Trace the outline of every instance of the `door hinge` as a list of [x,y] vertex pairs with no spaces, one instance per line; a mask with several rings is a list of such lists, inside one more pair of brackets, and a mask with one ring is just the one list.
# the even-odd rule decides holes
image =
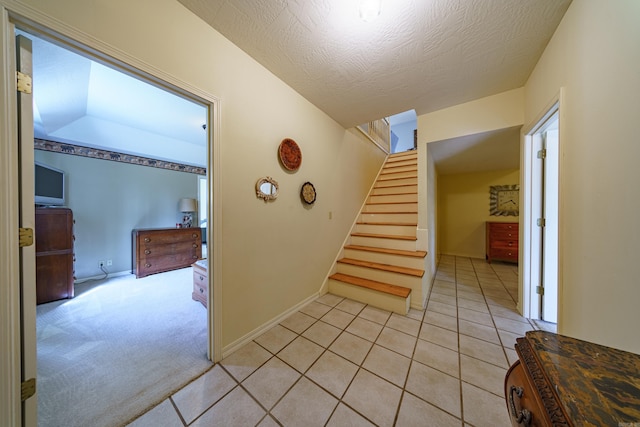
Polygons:
[[538,218],[537,221],[537,226],[541,227],[545,227],[546,225],[546,220],[543,218]]
[[36,391],[36,380],[35,378],[31,378],[21,383],[21,401],[24,401],[35,395]]
[[19,246],[20,248],[29,246],[33,245],[33,229],[29,228],[19,228]]
[[543,286],[537,286],[536,289],[536,293],[540,295],[544,295],[544,290]]
[[17,83],[17,90],[22,93],[31,94],[32,92],[32,77],[19,71],[16,71]]
[[546,157],[547,151],[546,149],[542,149],[537,152],[537,158],[540,159],[545,159]]

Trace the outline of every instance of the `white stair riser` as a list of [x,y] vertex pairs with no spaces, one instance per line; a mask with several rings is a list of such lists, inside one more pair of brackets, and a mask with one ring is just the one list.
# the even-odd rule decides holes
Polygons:
[[415,164],[405,165],[391,164],[393,165],[388,165],[384,167],[383,168],[381,174],[384,174],[398,172],[407,172],[411,171],[415,173],[417,173],[417,165]]
[[370,280],[381,282],[413,289],[419,289],[422,278],[408,275],[365,267],[341,263],[337,263],[337,272]]
[[350,240],[352,245],[365,246],[369,246],[379,248],[394,249],[401,250],[416,251],[416,241],[410,240],[411,241],[404,240],[388,239],[371,237],[355,236],[351,236]]
[[418,200],[417,193],[411,193],[407,194],[394,194],[372,195],[370,196],[368,202],[371,203],[396,203],[400,202],[411,203],[417,203]]
[[415,168],[418,163],[418,159],[416,158],[408,158],[404,159],[400,159],[393,161],[388,161],[385,165],[384,167],[397,167],[412,166]]
[[417,185],[417,177],[413,177],[415,178],[407,178],[392,180],[378,180],[374,186],[378,188],[383,187],[391,187],[405,185]]
[[366,204],[363,208],[363,213],[376,212],[402,212],[413,213],[417,212],[418,206],[417,202],[412,203],[404,203],[382,204]]
[[387,225],[365,224],[356,224],[355,231],[361,233],[378,234],[416,237],[416,225]]
[[417,194],[417,185],[406,185],[406,186],[374,188],[371,193],[373,195],[398,194],[407,193],[413,193]]
[[412,171],[408,172],[401,172],[395,173],[381,174],[378,179],[378,181],[382,181],[392,179],[407,178],[416,177],[417,175],[417,171]]
[[344,257],[358,260],[378,263],[416,269],[424,269],[424,265],[425,263],[424,258],[420,257],[407,256],[383,253],[344,248]]
[[406,298],[386,294],[369,289],[349,284],[339,281],[333,279],[329,279],[329,292],[335,295],[340,296],[371,305],[378,308],[404,315],[408,313],[411,302],[410,295]]
[[402,213],[398,214],[382,213],[370,213],[362,212],[358,222],[389,222],[412,223],[417,223],[417,213]]

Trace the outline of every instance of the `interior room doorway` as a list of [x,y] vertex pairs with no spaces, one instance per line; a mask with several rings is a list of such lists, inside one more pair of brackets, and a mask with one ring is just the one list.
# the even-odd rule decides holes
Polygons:
[[525,136],[525,156],[524,175],[525,189],[524,198],[525,212],[523,224],[524,230],[524,262],[525,266],[524,282],[524,316],[554,324],[558,323],[558,302],[560,274],[559,253],[559,221],[560,213],[559,200],[560,148],[559,128],[560,124],[559,102],[552,106]]
[[[206,126],[200,128],[206,132],[206,152],[207,174],[203,187],[209,196],[206,208],[207,218],[213,218],[214,205],[218,202],[213,198],[214,190],[213,174],[215,143],[214,130],[217,126],[217,107],[215,98],[202,93],[195,94],[180,86],[180,82],[164,80],[160,77],[149,74],[130,64],[126,64],[104,54],[95,53],[94,59],[120,70],[125,73],[147,81],[153,85],[175,93],[180,96],[202,105],[206,110]],[[36,359],[35,314],[35,298],[22,298],[23,306],[21,310],[22,336],[22,371],[34,376]],[[19,155],[23,162],[18,193],[23,205],[33,205],[34,196],[33,185],[33,166],[29,167],[25,162],[34,163],[33,132],[21,132],[24,141],[20,144]],[[220,346],[215,346],[214,333],[214,308],[219,302],[213,303],[216,292],[214,274],[210,274],[208,279],[210,292],[209,304],[207,306],[207,319],[208,345],[203,351],[212,361],[220,358]],[[33,266],[28,263],[22,266],[22,281],[23,295],[35,295],[35,291],[24,292],[24,289],[35,285]],[[27,402],[22,416],[25,425],[34,425],[33,409],[36,403],[37,395]],[[49,30],[40,27],[36,32],[31,26],[28,30],[39,37],[43,37],[61,44],[62,37]],[[78,42],[70,42],[65,47],[89,56],[88,52],[98,52],[93,48],[83,46]],[[23,114],[21,128],[34,128],[33,116],[34,112]],[[206,235],[213,236],[215,222],[210,220]],[[215,246],[213,239],[207,238],[210,247]],[[31,58],[24,57],[22,60],[27,63],[31,62]],[[29,215],[30,210],[23,210],[23,214]],[[216,263],[213,259],[210,265]],[[20,29],[19,22],[16,27]]]

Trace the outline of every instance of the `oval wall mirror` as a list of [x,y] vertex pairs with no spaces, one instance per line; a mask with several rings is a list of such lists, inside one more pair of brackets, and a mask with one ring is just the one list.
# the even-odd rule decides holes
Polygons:
[[256,193],[257,197],[262,199],[266,202],[267,201],[271,201],[276,199],[278,194],[279,188],[278,183],[272,178],[267,176],[262,178],[258,179],[256,186]]

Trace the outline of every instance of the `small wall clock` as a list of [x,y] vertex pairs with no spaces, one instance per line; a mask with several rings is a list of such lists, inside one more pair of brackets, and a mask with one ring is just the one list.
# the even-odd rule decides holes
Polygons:
[[519,185],[502,185],[500,186],[490,186],[490,215],[495,216],[519,216]]

